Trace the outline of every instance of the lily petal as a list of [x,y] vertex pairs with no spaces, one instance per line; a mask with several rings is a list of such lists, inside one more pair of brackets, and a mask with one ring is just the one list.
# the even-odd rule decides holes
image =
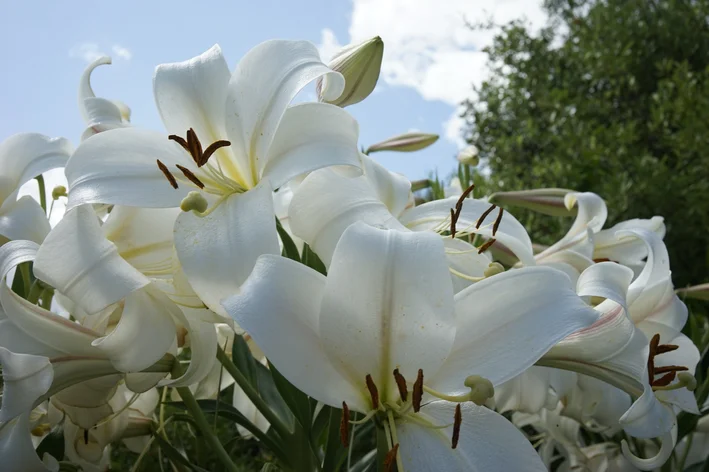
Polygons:
[[[180,311],[175,305],[164,296],[160,297],[148,290],[143,289],[134,291],[125,297],[125,302],[118,325],[110,334],[104,337],[94,340],[92,344],[104,353],[118,370],[122,372],[139,372],[153,364],[169,351],[172,345],[176,343],[176,331],[170,309]],[[127,349],[130,344],[133,348]]]
[[351,178],[344,176],[332,169],[321,169],[308,175],[296,189],[289,210],[290,227],[294,234],[309,244],[328,267],[336,246],[345,230],[352,224],[358,221],[377,226],[405,230],[380,199],[367,178],[362,176]]
[[326,353],[318,333],[318,315],[325,285],[325,276],[301,264],[279,256],[265,255],[259,258],[251,275],[241,288],[240,293],[223,301],[224,308],[244,330],[249,333],[271,362],[294,386],[321,402],[339,408],[344,400],[352,409],[363,412],[368,410],[365,398],[357,386],[341,375]]
[[578,205],[578,210],[576,218],[572,226],[566,234],[557,242],[537,255],[536,258],[538,262],[542,261],[548,256],[556,252],[566,249],[571,249],[582,254],[587,257],[591,257],[593,253],[593,241],[589,239],[589,233],[594,234],[599,232],[603,226],[607,218],[607,208],[604,201],[597,195],[589,192],[583,193],[567,193],[564,200],[567,208],[572,208]]
[[388,210],[396,217],[400,216],[403,211],[412,203],[411,183],[405,176],[390,171],[370,157],[364,154],[360,154],[360,157],[364,174],[374,189],[380,201],[385,204]]
[[648,249],[645,243],[641,239],[623,238],[617,238],[616,233],[623,230],[642,229],[655,233],[659,238],[663,238],[666,230],[663,217],[656,216],[650,219],[633,219],[621,222],[612,227],[598,232],[594,237],[594,251],[593,255],[594,259],[607,259],[625,264],[632,264],[642,260],[647,257]]
[[16,192],[23,183],[51,169],[63,166],[73,151],[73,147],[69,141],[63,138],[52,138],[36,133],[22,133],[11,136],[4,141],[0,143],[0,202],[3,202]]
[[2,406],[0,410],[0,425],[24,413],[30,412],[34,407],[37,400],[48,391],[51,386],[53,378],[53,370],[47,357],[14,353],[0,346],[0,366],[2,366],[3,384]]
[[[450,222],[450,210],[454,208],[458,199],[457,196],[445,199],[432,201],[405,211],[401,216],[400,221],[408,228],[414,231],[434,230],[444,224],[447,230]],[[531,241],[524,227],[509,212],[504,212],[498,229],[494,237],[512,251],[524,265],[535,265]],[[463,207],[457,225],[457,231],[469,230],[487,237],[492,237],[492,223],[495,217],[489,216],[479,229],[475,230],[476,222],[485,211],[489,208],[490,204],[482,200],[464,199]]]
[[37,253],[33,271],[37,277],[51,285],[68,297],[89,314],[94,314],[111,304],[119,301],[135,290],[147,285],[149,280],[119,256],[116,246],[104,238],[98,219],[90,206],[86,205],[69,211],[47,237]]
[[28,240],[41,244],[44,239],[51,229],[48,219],[44,210],[36,200],[29,196],[24,196],[15,201],[7,201],[0,209],[0,235],[10,240]]
[[352,116],[340,107],[323,103],[303,103],[287,108],[273,138],[262,172],[263,177],[269,179],[273,188],[278,188],[294,177],[323,167],[335,165],[361,166],[357,145],[359,126]]
[[418,369],[433,374],[445,360],[455,335],[453,299],[453,289],[441,240],[438,235],[428,232],[419,233],[380,229],[358,222],[349,227],[344,233],[338,244],[328,273],[319,322],[319,332],[325,349],[340,369],[346,372],[352,382],[361,386],[364,391],[366,375],[371,375],[376,385],[384,386],[393,384],[392,371],[397,367],[405,378],[415,380]]
[[45,457],[41,460],[37,454],[31,438],[29,416],[29,411],[12,422],[5,425],[0,429],[0,455],[3,459],[3,469],[10,471],[35,472],[59,472],[59,464],[54,458],[45,452]]
[[[451,272],[451,280],[452,278],[455,293],[459,292],[474,282],[465,277],[473,278],[483,277],[486,270],[491,262],[491,258],[485,253],[479,254],[474,246],[460,239],[444,238],[443,241],[449,266],[457,273]],[[464,277],[458,274],[464,274]]]
[[121,257],[134,267],[147,276],[172,274],[177,268],[177,261],[174,253],[173,238],[175,220],[181,212],[180,208],[158,209],[115,206],[102,227],[103,233],[107,239],[115,244]]
[[287,107],[300,90],[306,85],[319,77],[329,74],[328,84],[334,88],[327,95],[337,97],[344,91],[344,78],[338,73],[334,72],[321,62],[317,48],[311,43],[304,41],[270,40],[256,46],[247,53],[238,64],[229,82],[226,104],[226,124],[228,137],[239,161],[239,168],[251,170],[251,184],[255,185],[266,166],[270,148]]
[[207,216],[200,217],[190,213],[184,213],[178,216],[175,227],[175,247],[184,272],[192,288],[208,307],[222,316],[227,316],[220,301],[237,292],[240,285],[246,280],[259,256],[263,254],[276,254],[280,253],[276,228],[271,188],[266,182],[243,194],[232,194]]
[[175,164],[191,166],[189,156],[177,143],[168,140],[167,134],[154,131],[129,127],[105,131],[89,138],[80,145],[66,164],[65,172],[70,189],[67,210],[85,203],[101,203],[145,207],[178,207],[191,188],[182,184],[175,190],[157,166],[156,159],[160,159],[171,171],[176,171]]
[[471,286],[456,294],[455,299],[457,331],[454,345],[449,357],[431,382],[431,387],[440,391],[460,394],[469,391],[463,384],[468,375],[479,375],[497,385],[518,375],[531,365],[559,341],[573,332],[591,325],[598,317],[597,312],[585,304],[576,294],[568,277],[560,271],[543,267],[529,267],[505,272],[486,279]]
[[580,297],[600,297],[614,302],[622,306],[626,313],[628,310],[626,302],[626,298],[630,284],[634,275],[632,270],[619,264],[612,262],[603,262],[592,265],[581,273],[577,282],[577,292]]
[[[437,470],[455,472],[479,472],[495,470],[541,472],[547,470],[534,449],[521,432],[502,416],[486,408],[469,403],[461,404],[462,420],[459,443],[456,449],[451,449],[452,426],[442,429],[431,429],[412,422],[408,423],[403,421],[396,424],[402,461],[406,470],[431,471]],[[454,416],[455,404],[438,401],[430,403],[422,408],[419,414],[433,423],[439,425],[450,424]]]

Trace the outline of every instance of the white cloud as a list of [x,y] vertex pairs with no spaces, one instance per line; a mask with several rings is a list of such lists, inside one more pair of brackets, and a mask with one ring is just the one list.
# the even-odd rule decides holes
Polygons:
[[114,55],[127,61],[131,59],[132,57],[132,52],[128,49],[117,44],[115,44],[112,48]]
[[333,31],[327,28],[322,30],[321,35],[321,43],[318,47],[320,55],[322,61],[327,63],[342,46],[338,41]]
[[[381,76],[386,85],[413,87],[425,100],[438,100],[456,107],[463,99],[471,97],[473,85],[479,85],[485,78],[485,67],[486,56],[481,50],[490,43],[496,31],[473,31],[466,25],[466,21],[473,23],[493,19],[496,24],[503,24],[517,18],[525,18],[534,27],[542,26],[547,19],[538,2],[527,0],[500,0],[493,2],[478,0],[354,0],[348,42],[357,42],[378,35],[384,39],[385,47]],[[331,30],[325,28],[322,32],[321,52],[330,53],[341,44]],[[444,123],[448,138],[458,135],[453,129],[462,122],[454,116]]]
[[[108,55],[96,42],[85,42],[76,45],[70,49],[69,56],[73,58],[78,58],[88,63],[92,62],[100,57]],[[132,58],[132,52],[128,49],[117,44],[114,44],[111,49],[115,58],[119,58],[127,61]]]
[[90,42],[86,42],[77,45],[72,48],[69,52],[69,56],[73,58],[79,58],[87,62],[92,62],[102,56],[106,55],[104,52],[100,51],[99,47],[97,43]]

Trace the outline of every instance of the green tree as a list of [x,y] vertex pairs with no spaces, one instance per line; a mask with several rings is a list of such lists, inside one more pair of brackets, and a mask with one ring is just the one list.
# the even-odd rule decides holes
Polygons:
[[[487,51],[491,76],[476,92],[476,98],[465,103],[466,139],[477,146],[492,171],[488,184],[493,191],[548,187],[561,187],[596,192],[608,201],[610,225],[629,218],[665,217],[668,244],[676,285],[698,283],[709,279],[709,44],[709,0],[608,0],[600,1],[548,0],[545,5],[551,22],[539,32],[532,32],[521,20],[504,25]],[[523,216],[535,241],[549,244],[566,231],[556,219],[534,215]]]

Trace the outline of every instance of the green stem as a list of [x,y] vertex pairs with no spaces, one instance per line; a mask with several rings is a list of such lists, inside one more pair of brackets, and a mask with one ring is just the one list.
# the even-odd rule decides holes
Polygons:
[[[177,387],[176,389],[183,401],[187,409],[191,414],[197,426],[207,443],[222,463],[227,471],[236,472],[239,470],[231,459],[216,435],[214,433],[211,426],[204,415],[199,405],[188,387]],[[177,378],[181,374],[181,369],[179,362],[175,362],[175,367],[173,371],[173,378]],[[175,372],[178,369],[180,372]]]
[[46,200],[46,191],[44,179],[42,175],[41,174],[36,177],[35,177],[38,183],[39,188],[40,204],[46,214],[47,209]]
[[29,295],[30,289],[32,285],[30,270],[30,263],[24,263],[19,266],[24,287],[24,293],[25,299]]
[[47,287],[42,293],[41,297],[40,306],[47,311],[51,311],[51,305],[54,293],[54,289]]
[[39,280],[35,280],[31,287],[27,296],[27,301],[33,304],[35,304],[38,302],[39,298],[45,288],[42,285]]
[[218,345],[217,354],[217,358],[231,376],[259,411],[266,419],[282,439],[286,439],[290,437],[291,433],[288,428],[266,403],[240,371],[228,357],[222,348]]

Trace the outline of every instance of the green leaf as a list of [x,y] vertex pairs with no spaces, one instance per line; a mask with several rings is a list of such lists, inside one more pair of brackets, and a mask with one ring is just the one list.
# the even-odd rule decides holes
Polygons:
[[160,435],[156,433],[153,437],[165,456],[176,465],[185,467],[189,470],[200,472],[209,472],[198,466],[193,464],[175,448]]
[[40,443],[36,449],[37,454],[41,458],[47,453],[54,457],[58,461],[62,461],[64,458],[65,443],[62,429],[56,428],[49,433]]
[[283,248],[282,253],[283,256],[301,263],[301,260],[298,249],[296,245],[289,234],[283,227],[280,221],[276,217],[277,230],[283,244]]
[[303,264],[319,272],[324,275],[327,275],[327,270],[324,264],[314,251],[312,251],[308,244],[304,244],[302,259]]
[[258,362],[253,357],[246,341],[242,336],[235,335],[232,350],[232,361],[237,368],[248,381],[250,384],[258,389],[257,366]]
[[268,405],[271,409],[285,424],[291,433],[295,430],[295,417],[290,408],[282,396],[275,383],[270,370],[262,364],[256,363],[258,384],[258,390],[261,397]]
[[309,433],[312,423],[312,415],[309,397],[295,387],[271,364],[269,369],[275,385],[280,395],[303,429]]
[[328,419],[328,425],[324,459],[323,466],[323,471],[338,470],[338,465],[346,453],[346,450],[341,442],[340,433],[340,427],[342,410],[329,407],[327,407]]

